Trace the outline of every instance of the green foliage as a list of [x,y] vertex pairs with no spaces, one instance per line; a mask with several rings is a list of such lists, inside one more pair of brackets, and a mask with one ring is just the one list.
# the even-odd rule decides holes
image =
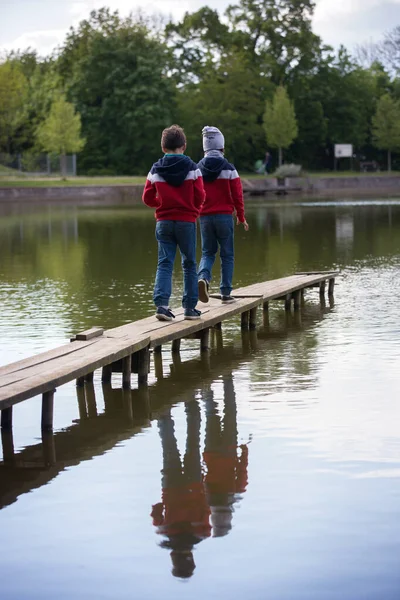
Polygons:
[[28,88],[27,81],[19,65],[12,61],[8,60],[0,65],[0,148],[9,153],[11,149],[11,144],[12,138],[16,133],[26,117],[26,100]]
[[396,150],[400,150],[400,102],[392,98],[389,94],[385,94],[380,99],[377,105],[376,112],[372,120],[373,139],[376,146],[380,149],[384,149],[388,151],[388,170],[391,170],[391,161],[390,152]]
[[80,152],[86,142],[81,137],[81,122],[80,115],[75,113],[73,104],[67,102],[64,96],[61,96],[53,102],[49,115],[45,121],[38,127],[37,136],[39,145],[46,151],[64,155],[68,153],[73,153]]
[[280,153],[279,166],[282,163],[281,150],[289,147],[297,136],[298,132],[296,117],[293,105],[284,87],[280,85],[276,90],[272,101],[267,101],[264,117],[264,127],[268,144],[274,148],[278,148]]
[[188,139],[188,152],[196,161],[203,155],[201,130],[206,125],[218,126],[224,134],[226,143],[225,147],[227,158],[236,164],[240,168],[251,168],[258,155],[263,154],[263,133],[259,118],[262,113],[263,105],[261,94],[261,78],[254,68],[250,65],[239,55],[231,55],[224,58],[219,68],[212,70],[201,80],[197,86],[191,86],[181,91],[178,100],[178,109],[179,121],[184,126]]

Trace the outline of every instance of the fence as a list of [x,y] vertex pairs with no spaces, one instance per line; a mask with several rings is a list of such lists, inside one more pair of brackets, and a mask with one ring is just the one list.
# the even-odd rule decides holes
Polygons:
[[[0,175],[13,175],[17,176],[23,174],[33,176],[53,176],[61,174],[61,155],[38,153],[39,154],[25,153],[12,155],[8,154],[0,153]],[[76,154],[71,155],[67,155],[65,163],[66,166],[65,175],[70,176],[77,176],[77,167]]]

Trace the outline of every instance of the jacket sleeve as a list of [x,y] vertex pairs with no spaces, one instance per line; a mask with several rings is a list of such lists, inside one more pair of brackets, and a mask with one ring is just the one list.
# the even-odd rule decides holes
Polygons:
[[235,169],[232,173],[230,180],[230,186],[231,194],[234,204],[237,216],[240,222],[243,223],[245,220],[244,204],[243,195],[243,191],[241,181],[239,175]]
[[143,193],[142,198],[143,203],[152,208],[157,208],[161,206],[161,203],[157,195],[156,185],[151,181],[151,173],[149,173],[146,182]]
[[194,182],[194,202],[195,206],[198,210],[200,212],[205,200],[205,192],[202,175],[200,169],[196,169],[196,176]]

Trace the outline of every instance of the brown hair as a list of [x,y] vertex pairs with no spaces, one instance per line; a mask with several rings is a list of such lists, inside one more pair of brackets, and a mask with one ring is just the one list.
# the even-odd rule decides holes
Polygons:
[[161,140],[161,147],[168,150],[175,150],[182,147],[186,145],[186,137],[184,131],[179,125],[173,125],[163,130]]

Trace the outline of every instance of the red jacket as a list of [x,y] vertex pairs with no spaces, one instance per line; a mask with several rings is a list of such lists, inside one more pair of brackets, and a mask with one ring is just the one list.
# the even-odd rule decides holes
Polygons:
[[217,151],[211,151],[199,162],[198,166],[203,176],[206,198],[201,211],[201,216],[216,214],[232,214],[236,211],[237,216],[240,222],[245,222],[245,217],[243,195],[241,180],[234,166],[226,160],[221,152]]
[[148,175],[142,198],[143,202],[148,206],[156,209],[155,215],[157,220],[167,220],[195,222],[199,215],[205,196],[202,175],[196,164],[187,156],[180,154],[165,156],[154,164]]

